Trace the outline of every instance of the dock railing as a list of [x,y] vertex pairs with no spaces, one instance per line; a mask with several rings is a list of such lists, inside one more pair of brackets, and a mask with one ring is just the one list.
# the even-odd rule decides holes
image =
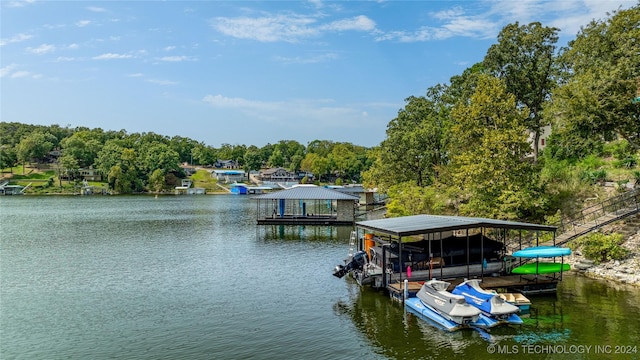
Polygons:
[[[570,241],[588,233],[620,220],[634,215],[640,213],[640,188],[636,188],[583,209],[572,216],[564,216],[557,222],[549,225],[557,227],[555,238],[546,237],[543,239],[538,238],[535,234],[530,234],[525,238],[507,243],[507,252],[514,252],[523,248],[534,246],[560,246],[565,244]],[[529,261],[532,259],[519,259],[521,264]]]
[[614,222],[636,214],[640,212],[640,189],[634,189],[603,201],[599,203],[583,209],[578,213],[571,216],[562,217],[558,223],[552,225],[557,226],[555,245],[561,245],[575,238]]

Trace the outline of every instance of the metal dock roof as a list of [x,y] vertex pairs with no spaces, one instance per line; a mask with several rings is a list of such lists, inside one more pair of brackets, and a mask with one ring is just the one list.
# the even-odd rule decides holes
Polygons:
[[359,197],[343,193],[338,191],[312,185],[293,186],[294,187],[266,194],[254,197],[254,199],[262,200],[263,199],[274,199],[303,200],[348,200],[359,201]]
[[555,231],[557,227],[510,221],[467,217],[428,215],[414,215],[402,217],[363,221],[355,223],[358,227],[399,237],[446,231],[484,227],[494,228],[517,229],[547,231]]

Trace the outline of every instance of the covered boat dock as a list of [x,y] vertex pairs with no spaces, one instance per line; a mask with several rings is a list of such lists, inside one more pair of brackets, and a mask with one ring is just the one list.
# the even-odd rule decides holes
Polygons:
[[356,222],[358,237],[356,248],[367,253],[368,263],[361,272],[353,273],[360,284],[370,283],[375,287],[386,288],[393,294],[395,289],[406,279],[412,282],[428,280],[432,278],[445,279],[453,284],[461,282],[463,278],[482,278],[484,286],[491,288],[504,288],[528,293],[554,291],[560,278],[536,275],[532,276],[513,276],[510,269],[522,264],[524,260],[511,257],[512,252],[527,246],[538,245],[539,241],[555,241],[556,227],[519,222],[481,218],[428,215],[417,215]]
[[296,185],[290,188],[254,197],[257,201],[257,223],[261,225],[266,224],[307,225],[352,225],[355,220],[355,213],[359,197],[354,196],[330,189],[313,185]]

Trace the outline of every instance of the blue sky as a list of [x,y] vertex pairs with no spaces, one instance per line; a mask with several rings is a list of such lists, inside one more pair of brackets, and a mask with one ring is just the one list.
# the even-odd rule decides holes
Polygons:
[[282,140],[295,140],[305,145],[315,139],[375,146],[385,138],[385,129],[409,96],[422,96],[430,86],[445,82],[481,60],[503,26],[518,21],[523,24],[535,21],[561,29],[559,45],[564,45],[593,19],[603,19],[613,10],[635,6],[638,1],[581,0],[405,1],[4,1],[0,2],[0,121],[120,130],[185,136],[217,148],[224,143],[262,146]]

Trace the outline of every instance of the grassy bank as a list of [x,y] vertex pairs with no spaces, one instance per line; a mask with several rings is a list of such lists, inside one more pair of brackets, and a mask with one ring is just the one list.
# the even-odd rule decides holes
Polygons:
[[[68,195],[81,193],[82,182],[78,183],[73,181],[59,181],[55,170],[43,170],[35,167],[25,166],[24,171],[22,165],[17,167],[4,169],[0,175],[0,179],[6,180],[12,185],[18,185],[26,187],[25,194],[45,195],[46,194],[59,194]],[[190,177],[193,182],[193,187],[197,187],[204,188],[207,193],[228,193],[219,186],[217,181],[207,170],[199,170]],[[108,183],[104,182],[88,182],[89,185],[94,187],[108,189]],[[168,188],[164,191],[171,193],[173,188]]]

